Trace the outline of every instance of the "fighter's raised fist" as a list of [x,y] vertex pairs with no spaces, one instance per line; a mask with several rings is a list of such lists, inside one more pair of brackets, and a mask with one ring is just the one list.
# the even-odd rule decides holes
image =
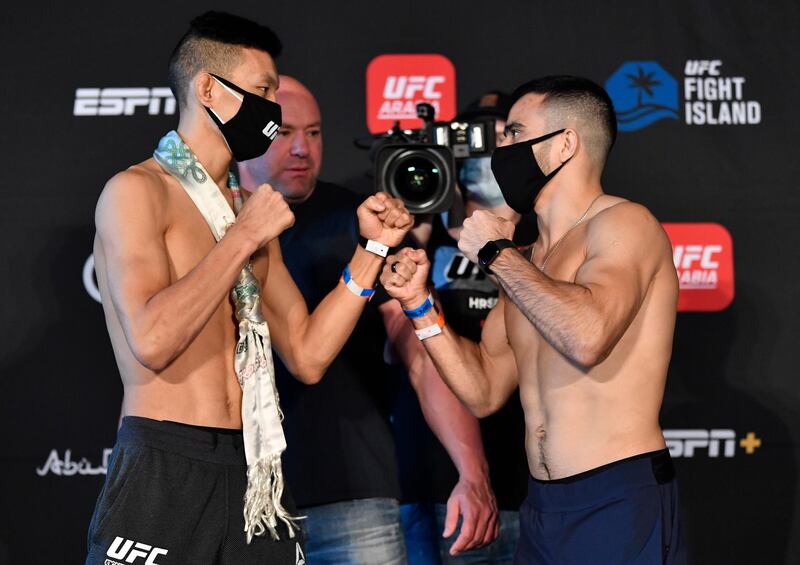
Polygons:
[[515,228],[513,223],[488,211],[482,210],[476,210],[469,218],[465,218],[458,242],[458,247],[471,262],[478,263],[477,253],[487,242],[502,239],[512,239]]
[[418,307],[428,296],[427,282],[430,264],[425,251],[421,249],[403,248],[396,254],[388,257],[379,281],[390,296],[397,299],[406,310]]
[[365,200],[359,207],[357,212],[360,234],[364,237],[381,243],[387,246],[392,247],[399,245],[407,233],[413,226],[413,219],[400,199],[392,198],[384,192],[378,192]]
[[268,184],[262,184],[247,200],[238,215],[235,225],[253,241],[257,248],[261,248],[294,224],[294,215],[281,193],[276,191]]

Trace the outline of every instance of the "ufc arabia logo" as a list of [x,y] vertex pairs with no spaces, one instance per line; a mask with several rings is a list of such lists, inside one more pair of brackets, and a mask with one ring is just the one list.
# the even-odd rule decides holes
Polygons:
[[680,274],[680,285],[682,289],[699,288],[706,288],[713,289],[717,287],[718,281],[717,272],[719,268],[719,261],[714,258],[722,252],[722,246],[717,244],[713,245],[696,245],[675,245],[673,249],[673,261]]
[[169,87],[158,87],[153,88],[137,87],[133,88],[77,88],[73,109],[73,116],[132,116],[138,111],[145,112],[149,115],[173,115],[176,111],[176,101]]
[[735,289],[734,281],[733,244],[731,235],[723,226],[713,223],[668,223],[662,224],[672,244],[674,264],[678,278],[680,290],[678,306],[679,311],[719,311],[727,307],[733,301]]
[[413,100],[418,94],[429,100],[436,100],[441,99],[442,93],[437,90],[437,86],[445,82],[445,77],[441,75],[433,76],[387,76],[383,94],[385,99],[390,100],[408,99]]
[[[106,555],[111,559],[104,560],[104,565],[117,565],[139,563],[146,565],[160,565],[155,559],[160,556],[164,556],[168,554],[168,550],[131,540],[127,540],[121,537],[117,536],[108,550]],[[114,561],[117,559],[125,561]],[[144,561],[139,560],[141,557]]]
[[374,58],[367,67],[367,124],[372,133],[382,133],[391,128],[395,121],[400,121],[400,128],[419,128],[422,122],[417,118],[416,107],[418,103],[428,103],[434,107],[437,121],[447,121],[454,117],[456,108],[455,93],[455,70],[453,64],[444,55],[434,54],[385,54]]

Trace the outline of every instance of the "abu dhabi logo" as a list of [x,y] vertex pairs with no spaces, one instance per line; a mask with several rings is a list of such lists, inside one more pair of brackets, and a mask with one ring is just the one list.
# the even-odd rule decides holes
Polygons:
[[94,466],[87,458],[73,459],[71,449],[65,449],[63,459],[60,457],[57,449],[52,449],[43,466],[35,468],[38,476],[45,476],[49,474],[60,476],[71,476],[78,475],[82,476],[106,474],[110,457],[113,449],[105,448],[102,454],[102,461],[100,465]]
[[645,127],[661,119],[679,119],[679,95],[677,81],[655,61],[631,61],[623,64],[608,79],[605,86],[613,102],[616,111],[619,131],[634,131]]

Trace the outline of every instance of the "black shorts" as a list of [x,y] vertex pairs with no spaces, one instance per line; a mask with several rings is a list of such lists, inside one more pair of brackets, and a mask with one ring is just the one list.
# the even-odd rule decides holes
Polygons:
[[529,494],[520,511],[520,539],[515,560],[516,564],[603,565],[638,564],[642,565],[685,564],[687,557],[682,535],[677,487],[673,465],[668,451],[664,450],[631,457],[568,478],[550,481],[529,479]]
[[[276,564],[297,565],[305,562],[301,531],[290,538],[284,525],[279,522],[280,541],[274,541],[268,532],[246,543],[243,509],[247,478],[242,431],[199,427],[138,417],[127,417],[123,419],[109,464],[108,473],[89,528],[87,565],[135,565]],[[296,509],[287,488],[284,492],[283,505],[295,517]]]

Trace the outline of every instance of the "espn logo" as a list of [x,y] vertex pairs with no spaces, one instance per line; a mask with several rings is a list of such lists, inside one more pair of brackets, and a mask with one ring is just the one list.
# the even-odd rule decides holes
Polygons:
[[678,311],[719,311],[728,307],[733,300],[735,294],[732,240],[730,233],[721,225],[713,223],[665,223],[663,226],[672,243],[674,264],[679,278],[680,290]]
[[371,61],[367,68],[367,126],[372,133],[381,133],[390,129],[394,122],[399,120],[403,129],[413,129],[421,127],[422,122],[417,118],[416,105],[423,102],[431,104],[435,108],[437,121],[451,120],[455,115],[456,108],[455,91],[455,70],[451,61],[442,55],[434,54],[413,55],[392,54],[378,56]]
[[[159,565],[155,560],[157,557],[168,554],[168,550],[131,540],[126,540],[118,535],[108,550],[106,555],[111,558],[104,561],[104,565],[120,565],[136,563],[138,558],[144,558],[143,565]],[[124,563],[117,561],[113,561],[116,559],[124,559]]]
[[134,115],[138,108],[147,108],[147,115],[173,115],[176,111],[176,101],[169,87],[149,88],[77,88],[73,111],[73,116],[127,116]]
[[731,429],[696,430],[689,429],[685,430],[665,430],[663,434],[672,458],[691,458],[695,456],[695,449],[707,449],[708,457],[715,458],[720,456],[720,449],[722,445],[724,457],[728,458],[734,457],[736,433]]
[[[663,435],[672,458],[693,458],[704,453],[710,458],[733,458],[736,452],[737,440],[736,432],[731,429],[677,429],[673,430],[664,430]],[[757,449],[763,444],[754,432],[749,432],[737,442],[747,455],[753,455]]]

